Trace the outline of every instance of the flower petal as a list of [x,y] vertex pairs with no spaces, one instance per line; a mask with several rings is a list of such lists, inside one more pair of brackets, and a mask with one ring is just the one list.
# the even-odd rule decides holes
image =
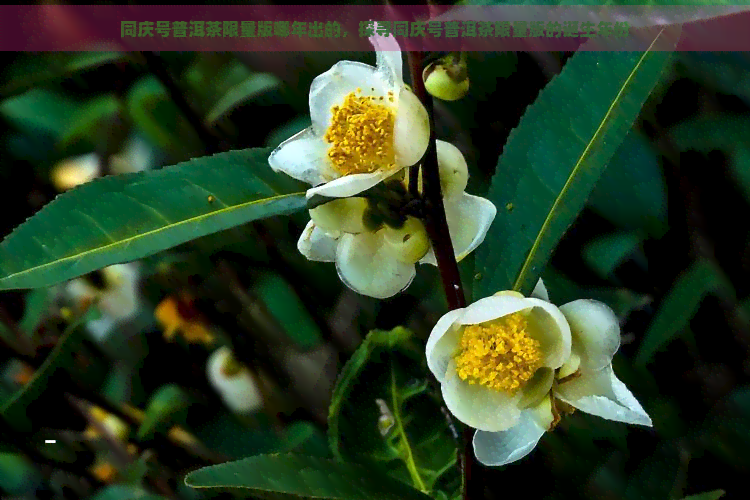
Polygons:
[[[403,83],[403,61],[400,46],[395,38],[391,33],[386,36],[382,36],[375,34],[369,38],[370,43],[372,44],[376,52],[376,63],[379,70],[388,84],[394,87],[400,87]],[[374,23],[374,30],[377,30],[377,23]]]
[[560,307],[561,311],[570,325],[573,343],[573,350],[581,356],[581,365],[589,370],[599,370],[611,363],[613,357],[620,345],[620,328],[618,319],[614,311],[605,304],[599,301],[582,299],[571,302]]
[[412,166],[421,160],[427,149],[430,135],[429,117],[424,106],[414,94],[403,87],[398,93],[396,103],[396,113],[394,125],[394,148],[396,156],[396,164],[402,167]]
[[512,427],[517,423],[521,413],[518,404],[522,396],[522,391],[512,396],[503,392],[497,391],[478,384],[470,384],[459,377],[456,370],[455,361],[450,360],[444,378],[441,383],[441,389],[445,404],[451,413],[463,423],[479,430],[495,432],[506,430]]
[[593,372],[583,372],[581,376],[559,385],[555,393],[558,398],[584,412],[610,420],[647,426],[652,426],[652,421],[640,404],[626,386],[615,375],[611,365],[607,365],[604,369]]
[[406,264],[399,261],[390,254],[385,246],[382,238],[374,233],[361,233],[356,235],[346,234],[341,237],[336,254],[336,268],[341,279],[348,287],[364,295],[376,298],[383,299],[393,296],[407,288],[415,277],[416,273],[414,264]]
[[436,143],[442,194],[445,199],[453,199],[461,196],[466,188],[468,181],[468,167],[465,158],[459,149],[454,145],[445,141],[437,140]]
[[495,205],[486,199],[464,193],[454,201],[446,200],[445,208],[447,221],[454,250],[457,261],[462,260],[482,243],[495,217],[497,211]]
[[334,106],[343,103],[345,96],[361,88],[363,95],[386,96],[390,88],[374,67],[363,63],[350,61],[340,61],[328,70],[315,78],[310,87],[309,102],[312,125],[315,135],[322,138],[331,124],[332,114],[330,109]]
[[374,186],[380,182],[397,173],[402,168],[397,166],[396,168],[390,170],[367,173],[347,175],[310,189],[306,193],[307,199],[311,198],[314,194],[334,198],[338,197],[341,198],[354,196]]
[[458,321],[461,325],[477,324],[497,319],[516,312],[533,307],[533,304],[527,303],[530,299],[511,296],[492,296],[478,300],[466,308],[464,314]]
[[428,366],[430,370],[439,382],[443,382],[448,365],[452,357],[456,350],[460,337],[461,330],[460,325],[456,324],[456,320],[464,313],[465,308],[450,311],[441,317],[431,332],[426,345],[426,357]]
[[511,463],[525,457],[534,449],[546,430],[538,424],[530,411],[523,411],[519,419],[518,423],[508,430],[497,432],[490,432],[478,430],[475,434],[473,440],[474,453],[478,461],[486,466],[498,466]]
[[540,299],[549,302],[549,297],[548,292],[541,278],[540,278],[535,286],[535,287],[530,296],[530,297]]
[[269,156],[269,164],[274,171],[280,171],[296,179],[314,186],[324,183],[339,176],[331,166],[327,155],[328,145],[314,133],[311,126],[281,143]]
[[558,308],[552,304],[541,299],[527,298],[527,304],[534,306],[529,316],[530,329],[529,334],[541,343],[541,349],[545,356],[542,362],[542,366],[557,369],[570,357],[571,349],[571,337],[570,328],[565,318]]
[[319,262],[335,262],[336,248],[338,244],[338,240],[329,236],[323,231],[315,226],[314,222],[311,219],[308,223],[298,241],[297,247],[301,254],[309,260]]

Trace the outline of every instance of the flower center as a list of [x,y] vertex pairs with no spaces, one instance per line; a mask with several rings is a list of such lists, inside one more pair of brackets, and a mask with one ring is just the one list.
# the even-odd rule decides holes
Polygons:
[[[391,106],[383,102],[385,97],[358,96],[353,92],[346,96],[341,106],[333,106],[331,110],[333,117],[324,139],[333,146],[328,150],[328,156],[336,170],[343,175],[373,172],[383,168],[389,169],[395,165],[395,157],[393,142],[395,116]],[[393,102],[393,92],[388,92],[388,101]],[[358,88],[357,93],[362,91]]]
[[466,326],[462,334],[458,350],[454,357],[457,367],[458,376],[470,384],[478,384],[513,395],[527,383],[541,365],[540,343],[528,335],[528,323],[523,313],[517,312],[490,323]]

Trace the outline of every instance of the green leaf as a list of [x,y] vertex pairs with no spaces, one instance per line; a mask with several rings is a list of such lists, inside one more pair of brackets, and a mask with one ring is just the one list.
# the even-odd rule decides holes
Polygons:
[[297,295],[289,283],[280,275],[273,273],[264,273],[253,285],[253,291],[259,295],[269,312],[299,348],[305,351],[313,349],[322,344],[323,340],[322,332],[311,316],[303,301]]
[[668,294],[664,298],[648,329],[645,333],[635,360],[636,366],[645,366],[653,357],[655,353],[673,340],[689,325],[690,321],[697,311],[703,298],[708,294],[731,290],[732,286],[719,268],[709,261],[699,259],[678,277]]
[[171,424],[175,423],[175,420],[184,415],[190,404],[190,399],[182,388],[173,384],[169,384],[161,387],[153,394],[144,413],[145,413],[144,419],[138,429],[137,436],[139,440],[146,440],[151,438],[154,432],[160,429],[166,431]]
[[290,455],[260,455],[233,462],[203,468],[188,474],[185,478],[185,483],[194,488],[215,488],[248,489],[253,490],[253,495],[266,495],[270,493],[330,499],[353,500],[427,500],[429,497],[365,466],[352,463],[342,463],[320,458]]
[[151,75],[143,78],[134,84],[126,95],[126,104],[128,112],[133,121],[151,141],[180,158],[199,154],[203,147],[196,132],[171,99],[167,91],[155,76]]
[[102,489],[95,495],[89,498],[92,500],[164,500],[164,497],[150,493],[140,487],[127,485],[111,485]]
[[[510,134],[491,184],[488,197],[498,208],[498,215],[477,255],[477,269],[484,277],[479,283],[478,296],[488,296],[500,290],[516,290],[526,295],[531,292],[552,251],[566,230],[574,221],[603,170],[624,138],[670,58],[670,51],[640,52],[577,52],[528,109],[517,128]],[[662,30],[652,43],[666,44],[672,50],[678,37],[663,39]]]
[[603,278],[609,277],[614,270],[633,253],[637,250],[641,243],[641,239],[636,233],[628,232],[619,232],[598,237],[586,245],[583,249],[582,255],[584,260],[588,266]]
[[100,138],[105,137],[112,132],[106,125],[107,120],[117,116],[121,111],[122,105],[119,99],[113,94],[110,94],[95,98],[81,105],[76,114],[69,118],[66,129],[59,140],[60,146],[64,146],[82,138],[88,139],[94,144],[98,144]]
[[720,489],[688,496],[683,498],[683,500],[717,500],[725,495],[727,493],[723,490]]
[[26,415],[26,408],[40,398],[46,388],[47,380],[53,376],[56,370],[71,362],[73,356],[81,342],[83,337],[79,326],[89,320],[94,315],[94,311],[91,307],[88,312],[69,324],[57,342],[55,347],[27,384],[13,394],[9,400],[3,401],[0,407],[0,415],[7,420],[9,424],[20,432],[30,432],[33,428],[33,424]]
[[713,150],[731,151],[745,142],[750,132],[750,118],[743,115],[729,115],[721,113],[700,114],[696,117],[686,120],[670,128],[668,132],[671,142],[676,149],[681,152],[692,150],[707,153]]
[[139,455],[138,459],[129,464],[121,473],[119,479],[122,483],[138,487],[143,487],[143,482],[149,471],[149,466],[148,462],[152,456],[152,452],[148,450]]
[[56,53],[34,54],[18,53],[16,58],[8,67],[4,68],[0,86],[0,96],[5,97],[21,93],[31,88],[50,81],[71,76],[76,72],[123,59],[128,56],[123,52],[60,52]]
[[740,189],[746,200],[750,203],[750,148],[744,145],[739,145],[732,155],[730,162],[730,166],[734,180]]
[[25,301],[25,307],[24,314],[18,325],[21,330],[26,334],[28,338],[32,338],[48,309],[50,302],[50,297],[49,290],[45,288],[40,288],[31,291],[26,294]]
[[[392,476],[426,493],[431,493],[437,480],[445,474],[457,474],[455,441],[441,411],[440,403],[427,389],[427,374],[423,351],[414,342],[412,332],[400,327],[390,331],[373,330],[343,368],[333,394],[329,412],[329,443],[334,456],[340,460],[352,460],[384,469]],[[454,492],[447,492],[452,497]]]
[[269,150],[261,148],[228,152],[192,160],[159,170],[101,178],[62,194],[19,227],[0,244],[0,289],[33,288],[53,285],[109,265],[138,259],[205,235],[265,217],[291,213],[305,208],[305,193],[280,193],[273,187],[284,181],[267,166]]
[[64,94],[47,89],[35,88],[17,96],[3,101],[0,105],[0,114],[20,130],[32,135],[37,135],[41,133],[46,133],[58,138],[66,129],[71,116],[75,115],[78,109],[78,104]]
[[35,492],[34,491],[41,484],[42,480],[41,474],[29,460],[22,455],[15,453],[10,453],[0,452],[0,489],[11,495],[22,495]]
[[251,75],[246,79],[237,85],[231,88],[218,100],[207,114],[205,121],[208,125],[212,125],[215,121],[229,112],[242,103],[279,86],[281,82],[278,78],[269,73],[257,73]]
[[599,179],[588,201],[588,206],[596,212],[620,228],[633,231],[645,230],[653,237],[661,237],[667,228],[667,209],[666,186],[657,155],[646,138],[635,130],[631,130],[625,138]]
[[324,458],[330,457],[330,452],[325,434],[310,422],[301,421],[297,421],[286,427],[284,438],[283,451],[293,453],[297,453],[310,456],[316,456]]

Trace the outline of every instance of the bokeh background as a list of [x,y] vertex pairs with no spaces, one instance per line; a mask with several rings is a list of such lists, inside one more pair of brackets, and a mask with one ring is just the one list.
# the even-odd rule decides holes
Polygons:
[[[405,325],[422,343],[446,308],[436,269],[422,266],[408,291],[384,302],[360,296],[342,286],[333,265],[307,262],[295,248],[308,214],[260,221],[202,238],[109,273],[100,272],[47,290],[0,292],[0,488],[5,498],[133,498],[133,488],[166,498],[230,498],[232,494],[191,490],[183,485],[184,474],[199,467],[262,453],[289,451],[330,457],[326,436],[328,408],[338,373],[369,331]],[[606,301],[621,317],[623,344],[614,361],[615,370],[653,418],[654,429],[631,427],[578,413],[568,417],[523,462],[497,469],[475,467],[473,480],[483,483],[486,498],[676,499],[722,488],[729,498],[744,498],[743,478],[750,467],[750,328],[750,242],[748,238],[750,190],[750,57],[743,53],[676,53],[629,135],[608,166],[584,210],[559,245],[544,276],[555,304],[586,297]],[[100,176],[155,169],[227,150],[274,146],[309,125],[307,95],[312,79],[342,59],[374,64],[374,53],[300,51],[293,53],[3,53],[0,65],[0,233],[5,236],[71,185]],[[471,93],[460,102],[436,102],[437,137],[455,143],[468,159],[471,176],[467,192],[484,195],[506,138],[543,87],[562,69],[572,53],[482,53],[468,54]],[[253,388],[238,404],[206,364],[232,350],[230,364]],[[78,312],[88,303],[102,297],[116,304],[78,320]],[[470,258],[461,264],[469,294],[473,277]]]

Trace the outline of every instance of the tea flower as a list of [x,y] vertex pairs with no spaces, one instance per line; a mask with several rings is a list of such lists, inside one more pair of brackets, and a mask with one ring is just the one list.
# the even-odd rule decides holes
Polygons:
[[164,330],[164,339],[171,342],[176,334],[181,334],[187,343],[202,343],[210,346],[214,340],[214,335],[206,324],[191,309],[189,305],[190,297],[185,297],[183,299],[170,296],[161,301],[154,311],[155,317]]
[[88,321],[87,326],[88,331],[98,340],[104,340],[116,323],[130,319],[137,313],[140,305],[139,293],[137,288],[139,275],[137,265],[133,263],[114,265],[70,281],[65,287],[65,293],[82,309],[91,303],[97,302],[102,315],[99,319]]
[[50,174],[52,183],[59,192],[63,192],[90,181],[101,175],[101,159],[99,155],[95,153],[90,153],[84,155],[68,158],[56,164],[52,169]]
[[235,359],[230,348],[226,347],[221,347],[212,353],[207,362],[207,376],[210,383],[219,394],[226,406],[235,413],[246,414],[260,410],[264,406],[263,397],[250,371]]
[[[335,262],[337,271],[342,281],[350,288],[364,295],[382,299],[395,295],[408,287],[416,275],[416,262],[438,265],[424,227],[419,219],[409,216],[401,216],[399,212],[407,195],[407,186],[399,179],[391,179],[384,184],[385,192],[380,194],[382,199],[357,197],[336,200],[310,210],[311,219],[298,242],[299,251],[310,260],[322,262]],[[447,220],[456,258],[460,261],[475,249],[483,240],[496,214],[496,207],[487,200],[464,192],[468,179],[468,168],[462,154],[455,146],[443,141],[437,141],[438,162]]]
[[282,143],[269,157],[269,164],[275,170],[317,187],[308,191],[308,197],[317,194],[329,197],[347,197],[355,195],[372,187],[405,167],[416,164],[426,152],[430,133],[428,113],[415,95],[405,87],[403,79],[403,64],[399,45],[391,34],[387,37],[375,35],[369,39],[376,51],[377,67],[350,61],[341,61],[326,72],[316,77],[311,86],[309,100],[312,126]]
[[611,361],[620,344],[620,331],[616,314],[604,304],[591,300],[576,300],[558,308],[549,302],[546,290],[540,280],[530,299],[516,292],[502,292],[480,300],[466,308],[449,312],[438,321],[429,338],[426,350],[428,366],[440,383],[446,406],[459,420],[476,429],[473,444],[476,458],[485,465],[503,465],[520,459],[531,452],[545,432],[554,429],[560,419],[560,412],[576,409],[614,421],[651,426],[651,420],[633,395],[614,374]]

